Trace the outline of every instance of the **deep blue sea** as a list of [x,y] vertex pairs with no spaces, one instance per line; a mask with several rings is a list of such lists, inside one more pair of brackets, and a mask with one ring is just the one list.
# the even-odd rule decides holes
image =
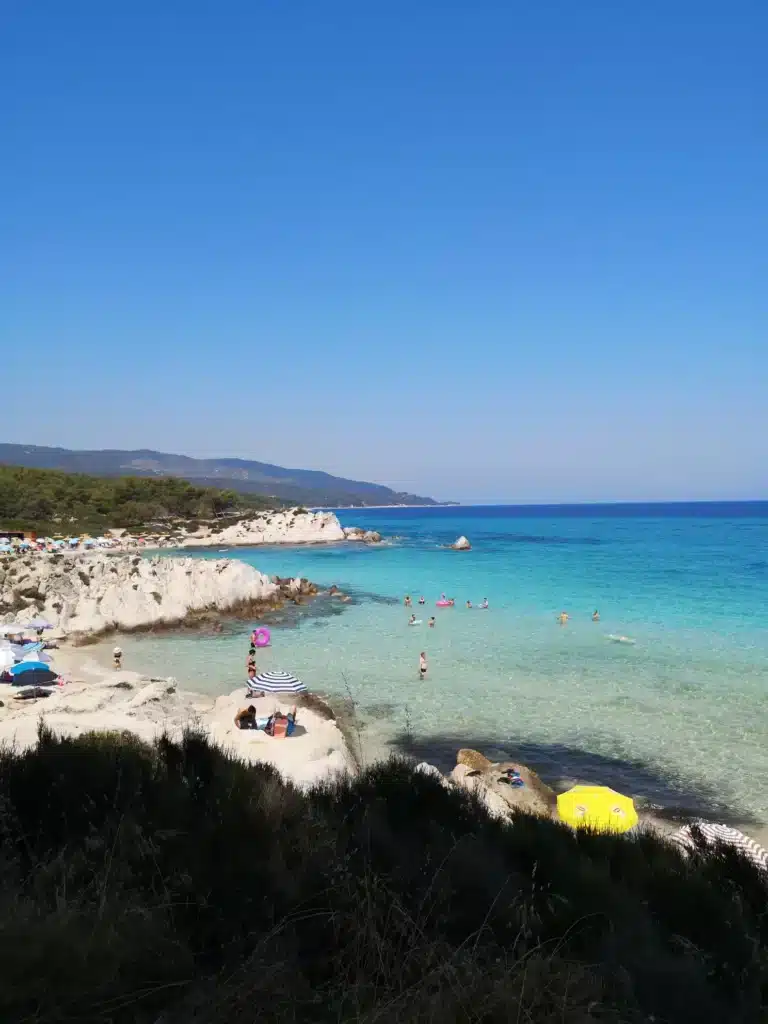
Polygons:
[[[299,575],[349,591],[355,602],[331,611],[328,602],[301,618],[288,617],[258,665],[296,671],[312,688],[339,700],[353,698],[364,724],[360,739],[367,758],[403,747],[443,765],[452,763],[457,747],[470,745],[494,756],[517,756],[559,785],[575,779],[612,785],[661,807],[718,812],[721,819],[768,824],[768,502],[676,505],[404,508],[340,511],[342,524],[372,526],[390,539],[386,545],[253,549],[230,552],[270,574]],[[172,672],[188,687],[226,692],[242,681],[245,630],[216,637],[135,637],[125,641],[127,667]],[[426,606],[414,609],[423,624],[409,628],[405,595],[426,597]],[[472,551],[459,553],[442,548],[463,533],[472,541]],[[429,661],[428,679],[419,681],[416,662],[423,649]],[[443,592],[457,599],[454,609],[437,609],[434,602]],[[491,607],[486,611],[464,608],[485,598]],[[565,627],[556,621],[563,609],[571,616]],[[430,630],[425,621],[434,613],[438,626]],[[213,550],[200,557],[223,557]]]

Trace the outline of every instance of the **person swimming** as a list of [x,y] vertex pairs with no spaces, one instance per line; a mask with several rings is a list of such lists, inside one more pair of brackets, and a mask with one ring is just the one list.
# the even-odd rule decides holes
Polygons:
[[600,622],[600,617],[599,612],[596,608],[592,614],[592,621],[595,622]]

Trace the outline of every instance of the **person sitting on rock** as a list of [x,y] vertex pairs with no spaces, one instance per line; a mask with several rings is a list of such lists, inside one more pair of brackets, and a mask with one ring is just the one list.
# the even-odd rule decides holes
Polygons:
[[235,716],[234,721],[236,728],[241,729],[257,729],[256,718],[256,709],[254,705],[250,705],[246,708],[239,710]]

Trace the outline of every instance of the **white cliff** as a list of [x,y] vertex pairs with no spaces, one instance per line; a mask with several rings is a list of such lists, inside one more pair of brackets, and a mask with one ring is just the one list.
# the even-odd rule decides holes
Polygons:
[[220,529],[204,525],[194,532],[186,535],[179,545],[184,547],[214,546],[219,547],[270,544],[311,544],[343,542],[347,537],[336,515],[330,512],[312,512],[299,508],[285,510],[261,512]]
[[224,612],[279,599],[280,586],[251,566],[239,561],[162,557],[148,559],[130,555],[79,555],[37,555],[0,561],[0,621],[25,620],[41,615],[66,632],[98,633],[116,629],[128,630],[181,622],[192,613]]

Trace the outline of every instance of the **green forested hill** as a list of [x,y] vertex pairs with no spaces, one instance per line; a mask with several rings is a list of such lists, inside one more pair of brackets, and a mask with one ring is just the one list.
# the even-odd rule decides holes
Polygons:
[[383,485],[337,477],[322,471],[286,468],[267,463],[231,458],[202,459],[150,450],[73,450],[43,446],[0,443],[0,463],[5,464],[84,473],[100,476],[178,477],[204,487],[231,487],[241,493],[252,494],[268,498],[272,502],[320,506],[411,505],[436,505],[433,499],[390,489]]
[[112,527],[140,528],[157,521],[207,519],[226,513],[267,506],[268,502],[256,495],[243,496],[234,491],[194,485],[180,478],[96,477],[83,474],[0,465],[0,527],[64,533]]

